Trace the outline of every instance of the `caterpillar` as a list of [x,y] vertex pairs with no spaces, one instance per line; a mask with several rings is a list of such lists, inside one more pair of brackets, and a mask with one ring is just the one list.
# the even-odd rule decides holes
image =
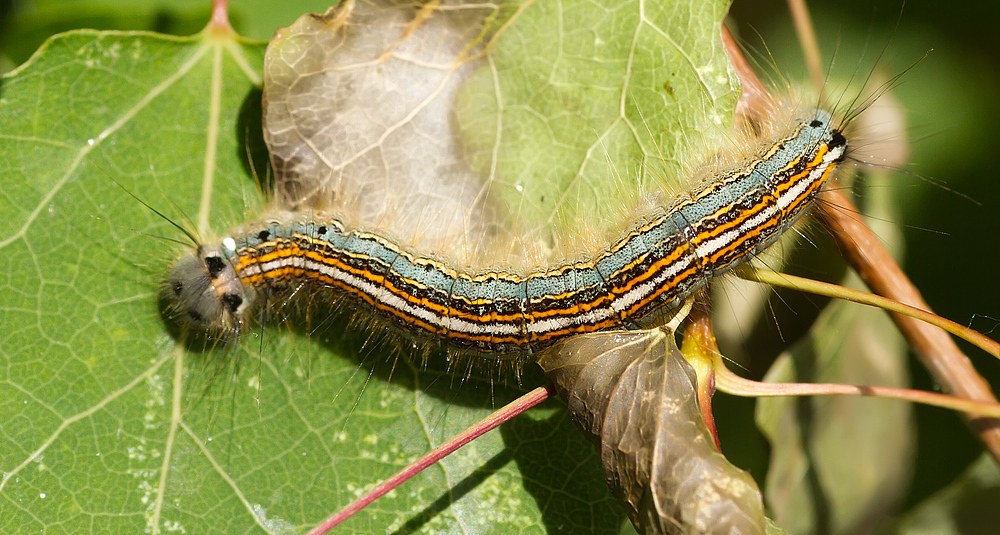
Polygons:
[[[281,523],[300,526],[314,519],[359,487],[373,483],[379,471],[391,468],[418,449],[414,443],[425,437],[433,443],[438,436],[389,418],[417,410],[392,406],[388,414],[376,412],[383,397],[452,400],[457,396],[469,394],[458,403],[478,409],[494,401],[471,383],[459,393],[452,389],[430,390],[426,376],[400,387],[407,380],[405,366],[395,368],[390,382],[377,385],[380,374],[368,386],[360,408],[349,407],[356,383],[343,388],[359,365],[350,359],[307,356],[316,368],[297,377],[295,351],[306,345],[294,336],[279,336],[266,347],[278,356],[263,355],[262,371],[250,369],[251,381],[264,386],[262,402],[234,405],[232,429],[205,417],[207,403],[192,402],[201,392],[190,384],[204,356],[184,353],[164,331],[149,286],[160,284],[169,267],[142,272],[143,257],[134,236],[105,221],[121,221],[132,227],[155,232],[147,212],[126,213],[135,202],[115,203],[115,188],[108,194],[108,169],[143,196],[156,195],[146,187],[151,182],[161,191],[169,188],[171,200],[181,199],[181,189],[200,190],[197,158],[181,158],[177,155],[198,155],[209,144],[196,135],[203,124],[178,113],[176,122],[168,113],[191,106],[187,99],[198,91],[158,93],[186,73],[155,65],[166,81],[124,96],[117,94],[106,101],[79,98],[82,88],[92,91],[94,86],[73,81],[99,79],[101,87],[118,87],[129,70],[109,68],[109,61],[128,62],[129,54],[115,54],[111,44],[130,50],[153,41],[171,51],[179,49],[193,57],[208,46],[199,41],[179,43],[132,36],[95,36],[73,35],[58,40],[68,52],[82,51],[90,69],[72,58],[57,57],[45,63],[45,53],[21,75],[5,78],[3,105],[11,124],[4,132],[12,163],[32,162],[17,170],[13,184],[40,187],[42,202],[30,196],[12,197],[18,206],[39,207],[25,216],[23,225],[12,230],[6,243],[14,243],[9,280],[29,285],[28,301],[19,301],[21,292],[8,292],[8,354],[13,355],[8,382],[23,393],[25,413],[10,409],[10,435],[18,437],[8,459],[2,490],[16,502],[20,521],[37,527],[62,523],[80,530],[93,529],[94,511],[116,513],[100,516],[106,522],[141,530],[144,518],[154,532],[181,525],[189,531],[211,531],[215,527],[199,522],[205,503],[217,503],[212,518],[224,517],[231,532],[232,519],[259,524],[274,532],[283,532]],[[584,451],[586,442],[567,449],[577,430],[558,427],[560,419],[543,420],[544,416],[519,423],[501,439],[488,437],[477,445],[487,460],[498,451],[497,461],[483,461],[481,470],[489,479],[480,488],[488,498],[513,496],[507,467],[519,462],[529,466],[526,479],[555,489],[556,500],[538,497],[542,510],[530,520],[555,526],[564,520],[547,516],[569,504],[583,505],[574,513],[582,525],[614,522],[613,516],[595,508],[593,498],[574,489],[583,485],[577,479],[560,487],[543,479],[555,470],[543,462],[546,454],[565,455],[566,451]],[[402,247],[401,252],[451,267],[462,265],[428,254],[374,228],[356,224],[338,213],[302,210],[294,215],[276,213],[229,233],[234,246],[242,240],[253,241],[276,220],[285,236],[296,225],[341,223],[344,239],[355,238],[366,228],[374,239]],[[347,294],[293,273],[282,275],[281,285],[257,284],[241,288],[254,294],[240,316],[232,314],[218,294],[204,295],[205,302],[216,302],[224,320],[213,321],[229,333],[242,334],[250,321],[276,301],[293,300],[297,280],[354,302],[354,308],[375,314],[374,307]],[[39,143],[39,130],[49,131],[49,125],[38,126],[38,116],[27,112],[39,102],[46,103],[38,108],[60,110],[56,102],[95,103],[93,108],[79,107],[83,113],[52,118],[51,132],[67,117],[88,117],[84,137],[70,141],[68,158],[65,143]],[[244,178],[234,156],[246,151],[241,144],[227,138],[219,152],[219,176]],[[453,499],[453,486],[463,493],[466,473],[446,467],[444,476],[422,487]],[[678,208],[666,202],[659,208],[649,211],[623,235],[606,241],[604,246],[621,243],[624,237]],[[441,427],[456,425],[461,416],[456,406],[428,414],[423,405],[419,417]],[[222,124],[237,114],[243,90],[235,91],[224,77]],[[103,219],[81,217],[59,227],[48,218],[74,205],[100,214]],[[59,484],[54,478],[82,473],[91,474],[91,493]],[[213,283],[202,255],[195,254],[191,276],[208,291]],[[213,198],[212,217],[216,225],[243,206],[237,193],[228,198],[240,206],[235,209]],[[466,509],[478,520],[485,512],[506,515],[506,504],[483,500]],[[530,452],[509,437],[515,435],[555,437]],[[777,137],[763,141],[764,153],[776,140],[789,137],[805,118],[782,124]],[[216,474],[222,474],[240,499],[218,500],[228,492],[210,483]],[[416,511],[428,503],[400,492],[400,510]],[[154,131],[125,129],[135,108],[136,116],[157,127]],[[546,275],[567,261],[539,270],[498,270],[520,278],[534,273]],[[226,240],[205,241],[203,253],[213,246],[228,267]],[[62,181],[48,170],[65,171],[53,162],[83,162],[83,167],[70,167]],[[70,236],[68,242],[44,248],[41,235]],[[388,506],[376,512],[379,531],[389,522],[408,522],[407,518],[386,521]],[[71,335],[63,335],[58,329],[61,316],[72,318]],[[714,275],[700,270],[690,283],[712,283]],[[420,514],[442,523],[435,504]],[[112,509],[102,509],[103,497],[121,496]],[[417,338],[445,339],[427,330],[410,333]],[[85,510],[73,520],[57,515],[60,511],[78,511]],[[101,50],[101,43],[109,43],[108,54],[86,55],[91,49]],[[247,386],[244,374],[234,377],[235,389]],[[219,180],[215,191],[240,189]],[[377,414],[373,422],[354,427],[369,413]],[[123,470],[110,453],[117,453],[128,464]],[[71,281],[73,292],[60,292],[63,281]],[[91,167],[99,168],[103,161],[105,173],[86,174]],[[592,264],[603,252],[578,259]],[[210,79],[195,67],[198,84]],[[515,496],[522,504],[532,502],[527,493]],[[689,200],[705,188],[686,189]],[[369,448],[371,435],[384,449]],[[531,469],[533,459],[542,459],[542,468]],[[655,322],[656,314],[632,319]],[[20,407],[21,399],[16,393],[10,407]],[[70,498],[75,505],[67,509],[49,504],[65,505]],[[182,67],[204,64],[177,60]],[[178,513],[184,506],[201,514]],[[352,475],[343,468],[361,464]],[[681,85],[674,81],[671,90],[682,93]],[[467,495],[456,510],[475,498]],[[744,165],[761,158],[759,154],[744,161]],[[44,82],[36,92],[32,80]],[[315,437],[321,448],[309,447]],[[339,366],[337,374],[328,373],[332,366]],[[692,231],[686,219],[681,227]],[[515,354],[525,351],[509,345]],[[100,327],[85,329],[92,321]],[[163,254],[158,244],[153,255]],[[845,125],[832,123],[839,132]],[[71,460],[65,453],[78,453]],[[503,355],[494,350],[488,356]]]
[[329,290],[370,308],[411,335],[486,354],[532,354],[567,336],[611,329],[633,329],[652,326],[664,313],[718,276],[768,247],[803,214],[847,153],[847,141],[826,110],[817,109],[796,124],[791,132],[773,141],[763,154],[706,183],[668,208],[664,206],[593,259],[520,276],[505,272],[469,273],[412,252],[380,235],[348,227],[332,214],[293,214],[291,223],[264,220],[214,244],[202,245],[174,265],[166,285],[171,309],[195,328],[241,330],[258,306],[285,299],[293,292],[307,296]]

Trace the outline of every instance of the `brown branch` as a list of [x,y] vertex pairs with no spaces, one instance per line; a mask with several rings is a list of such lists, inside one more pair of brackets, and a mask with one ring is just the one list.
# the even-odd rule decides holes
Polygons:
[[[831,188],[822,193],[819,216],[832,231],[841,253],[874,293],[929,312],[930,308],[915,287],[878,238],[858,215],[859,211],[842,192]],[[943,387],[946,392],[959,397],[985,402],[998,402],[989,385],[978,373],[948,334],[941,329],[907,316],[891,313],[892,318],[931,374]],[[966,415],[966,418],[996,459],[1000,460],[1000,419]]]
[[723,44],[739,80],[741,85],[741,95],[737,103],[735,112],[737,116],[753,122],[758,122],[765,118],[774,105],[774,99],[767,88],[758,77],[744,55],[739,45],[727,27],[723,24],[721,34]]
[[805,0],[787,0],[789,11],[792,17],[796,33],[802,46],[805,61],[813,86],[821,91],[825,85],[825,78],[814,27]]
[[[821,197],[819,216],[832,231],[841,253],[874,293],[929,312],[930,308],[907,276],[864,221],[858,216],[860,212],[842,192],[829,187]],[[916,319],[896,314],[890,314],[901,332],[934,378],[952,395],[978,401],[997,403],[989,384],[980,376],[971,363],[945,331]],[[764,86],[748,63],[728,30],[723,25],[722,34],[724,44],[743,87],[743,93],[736,110],[751,118],[766,112],[768,100],[760,94]],[[967,420],[994,457],[1000,460],[1000,419],[966,415]]]

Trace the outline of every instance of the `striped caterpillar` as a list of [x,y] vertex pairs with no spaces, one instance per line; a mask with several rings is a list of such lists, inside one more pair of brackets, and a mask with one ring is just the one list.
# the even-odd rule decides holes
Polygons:
[[521,276],[504,272],[468,273],[414,253],[378,234],[349,228],[331,214],[292,215],[292,223],[264,220],[217,244],[202,245],[176,263],[166,284],[172,310],[195,327],[241,331],[258,306],[285,299],[292,293],[311,295],[328,290],[370,308],[414,336],[488,354],[532,354],[567,336],[612,329],[633,329],[655,325],[664,313],[720,275],[768,247],[802,215],[847,153],[847,142],[826,111],[817,109],[796,124],[792,131],[772,141],[764,153],[686,195],[672,206],[662,207],[595,258]]
[[[192,91],[138,92],[116,95],[104,101],[75,98],[95,86],[74,81],[101,81],[100,87],[120,87],[123,71],[113,59],[131,66],[127,53],[88,57],[97,67],[86,70],[81,63],[44,55],[25,74],[4,79],[5,111],[13,101],[18,111],[7,116],[14,126],[5,131],[13,164],[33,162],[10,175],[40,196],[13,197],[19,205],[38,208],[16,221],[8,240],[11,259],[9,285],[27,283],[29,302],[19,302],[18,292],[8,292],[8,383],[20,389],[6,413],[17,446],[10,448],[3,489],[13,505],[14,523],[71,526],[66,529],[92,530],[94,519],[130,531],[141,529],[144,519],[153,532],[185,527],[188,532],[257,523],[270,532],[286,532],[277,521],[298,526],[314,521],[332,501],[345,501],[355,488],[371,484],[378,473],[393,468],[423,444],[438,439],[419,425],[453,425],[467,405],[479,410],[493,399],[471,382],[457,392],[432,391],[424,374],[407,384],[406,366],[397,366],[387,385],[380,374],[369,385],[358,409],[349,404],[358,381],[343,388],[359,364],[348,358],[311,358],[314,368],[296,378],[296,351],[306,344],[294,336],[277,336],[260,368],[233,378],[234,389],[249,387],[265,394],[254,403],[221,405],[233,408],[232,427],[194,401],[203,391],[191,386],[202,356],[187,353],[163,332],[148,287],[134,281],[160,282],[161,272],[152,275],[132,269],[142,257],[129,242],[133,235],[86,216],[57,227],[58,219],[45,219],[71,205],[91,209],[106,218],[149,230],[148,213],[128,212],[134,202],[116,203],[105,174],[87,174],[89,165],[67,168],[53,164],[66,160],[85,163],[112,161],[113,173],[134,181],[146,196],[143,180],[163,180],[154,184],[174,197],[205,189],[197,181],[200,150],[218,145],[197,135],[204,128],[204,117],[165,113],[187,108]],[[486,454],[474,473],[489,474],[478,490],[487,496],[472,507],[465,506],[480,495],[463,495],[467,473],[443,468],[447,476],[425,484],[419,501],[401,491],[396,511],[418,511],[418,520],[386,520],[388,507],[374,512],[370,524],[407,523],[406,532],[416,522],[435,530],[447,521],[437,505],[425,505],[439,494],[451,498],[463,496],[455,510],[471,510],[475,519],[506,515],[505,499],[516,494],[507,476],[517,462],[528,467],[525,478],[530,493],[537,482],[553,490],[554,499],[539,496],[542,512],[506,516],[511,522],[493,531],[517,529],[512,524],[532,514],[530,521],[555,527],[564,520],[548,516],[567,504],[583,504],[572,513],[572,526],[614,522],[614,513],[594,512],[594,500],[576,479],[559,487],[545,480],[553,464],[539,463],[532,471],[532,460],[589,450],[581,439],[567,448],[576,430],[559,428],[559,419],[544,420],[546,412],[514,423],[501,440],[488,437],[476,446]],[[223,46],[198,40],[180,43],[148,37],[71,35],[59,41],[68,52],[102,50],[101,43],[147,45],[154,41],[196,66],[185,79],[187,71],[173,71],[156,64],[166,80],[190,80],[198,89],[208,85],[201,67]],[[87,119],[86,136],[64,143],[39,143],[39,116],[22,110],[60,109],[55,103],[73,102]],[[214,225],[243,203],[233,182],[217,181],[210,205]],[[244,151],[243,145],[227,138],[220,146],[218,177],[244,179],[235,157]],[[392,396],[421,406],[417,409],[396,406],[379,413],[379,403]],[[514,437],[553,437],[530,453]],[[131,113],[157,128],[139,135],[121,125],[138,126]],[[426,410],[428,397],[454,405],[433,413]],[[50,233],[71,238],[50,248],[41,239]],[[408,426],[397,414],[417,414],[422,421]],[[60,318],[73,318],[69,335],[58,329]],[[527,492],[515,495],[521,504],[533,504]],[[238,112],[223,106],[221,123]],[[89,485],[68,485],[88,473]],[[234,92],[228,78],[220,86],[225,94]],[[342,221],[347,228],[379,228]],[[529,9],[552,7],[552,2],[539,2]],[[675,79],[669,87],[681,94],[681,85]],[[158,91],[179,86],[151,84]],[[777,121],[785,135],[794,129]],[[52,132],[64,117],[52,118]],[[257,301],[258,311],[269,307],[264,300]],[[226,46],[239,49],[240,43],[227,41]]]
[[[804,214],[848,153],[847,140],[829,112],[816,108],[788,120],[779,115],[749,137],[739,151],[743,158],[731,158],[704,175],[695,175],[694,188],[645,209],[632,225],[592,254],[521,271],[497,269],[478,271],[466,264],[454,264],[405,239],[398,227],[387,232],[375,227],[385,215],[366,220],[351,212],[361,211],[340,199],[371,203],[370,194],[344,193],[336,175],[341,165],[336,158],[327,158],[319,167],[334,179],[317,177],[304,148],[289,150],[270,134],[279,181],[276,190],[279,210],[185,256],[175,264],[164,289],[171,310],[187,329],[239,335],[261,312],[299,300],[347,302],[365,317],[376,316],[421,342],[438,344],[479,357],[475,362],[517,364],[557,343],[581,334],[650,328],[664,324],[667,313],[718,276],[769,247]],[[714,483],[705,466],[719,459],[718,451],[700,451],[699,462],[688,462],[691,450],[672,448],[689,467],[686,488],[710,489]],[[306,129],[305,125],[265,115],[266,132]],[[264,96],[267,113],[294,98],[274,95],[268,87]],[[336,11],[299,24],[323,28],[339,19]],[[636,398],[671,400],[652,386],[634,391]],[[339,69],[302,60],[306,72],[339,74]],[[690,505],[667,496],[667,517]],[[322,74],[312,74],[303,86],[323,86]],[[351,100],[350,83],[343,82],[343,100]],[[688,373],[670,373],[672,380],[690,379]],[[600,346],[593,338],[579,342],[590,348]],[[622,410],[608,412],[608,418],[621,420]],[[650,198],[668,199],[667,192],[657,191]],[[633,348],[646,347],[641,332]],[[406,194],[405,187],[395,186],[394,194]],[[343,182],[364,182],[348,175]]]

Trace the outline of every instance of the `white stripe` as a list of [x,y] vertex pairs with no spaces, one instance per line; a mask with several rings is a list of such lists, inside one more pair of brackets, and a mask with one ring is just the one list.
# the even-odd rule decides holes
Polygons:
[[645,282],[635,287],[612,302],[612,307],[616,313],[622,312],[652,293],[661,285],[666,281],[673,278],[679,273],[690,268],[691,264],[691,260],[689,257],[687,262],[683,262],[679,259],[670,265],[666,270],[662,270],[655,278]]
[[759,226],[776,215],[778,215],[778,208],[774,206],[769,206],[753,217],[747,220],[739,226],[728,231],[717,237],[699,244],[696,250],[696,254],[703,259],[734,242],[736,238],[745,234],[750,230]]

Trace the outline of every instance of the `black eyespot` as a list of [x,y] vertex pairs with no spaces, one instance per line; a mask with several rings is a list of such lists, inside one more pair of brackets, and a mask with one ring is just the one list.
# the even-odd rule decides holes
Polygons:
[[196,322],[202,322],[204,318],[201,314],[193,310],[189,310],[188,313],[189,318]]
[[318,227],[317,232],[318,235],[324,235],[326,234],[328,230],[326,226],[325,225],[323,226]]
[[[832,133],[830,145],[832,147],[839,147],[848,145],[846,138],[840,131],[835,129]],[[842,159],[846,156],[846,151],[841,158]]]
[[428,273],[434,270],[434,266],[431,264],[425,264],[424,268],[426,273],[427,271]]
[[180,296],[183,290],[183,285],[180,281],[175,281],[172,286],[172,290],[175,296]]
[[225,269],[225,264],[223,260],[219,257],[215,256],[209,256],[205,258],[205,263],[208,270],[209,276],[213,279],[217,278],[220,273]]
[[823,126],[825,126],[824,125],[823,121],[817,120],[815,119],[809,123],[809,126],[813,128],[819,128]]
[[263,230],[259,232],[258,236],[257,236],[259,240],[264,241],[268,240],[270,237],[270,232],[267,230]]
[[235,314],[243,302],[243,298],[235,293],[227,293],[222,296],[222,300],[230,312]]

